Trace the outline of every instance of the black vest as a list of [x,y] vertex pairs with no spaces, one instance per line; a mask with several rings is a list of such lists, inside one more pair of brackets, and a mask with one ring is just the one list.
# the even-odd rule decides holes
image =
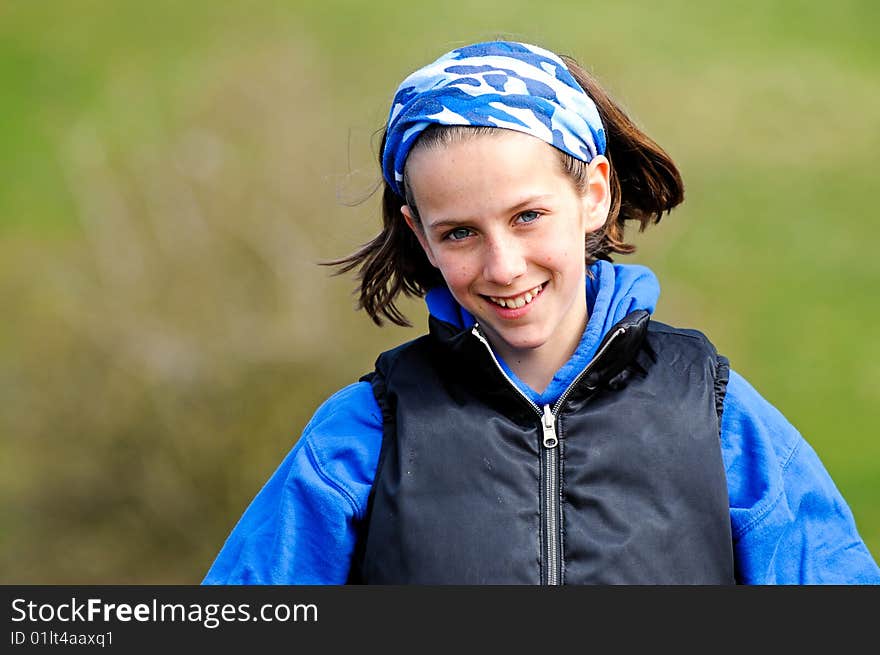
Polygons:
[[649,313],[637,310],[610,329],[592,361],[552,408],[540,408],[521,394],[503,372],[478,329],[461,331],[431,317],[429,334],[380,355],[374,372],[361,378],[370,381],[383,414],[384,434],[376,475],[360,532],[349,582],[389,584],[726,584],[734,582],[729,503],[719,440],[721,411],[729,364],[699,332],[673,328],[649,319]]

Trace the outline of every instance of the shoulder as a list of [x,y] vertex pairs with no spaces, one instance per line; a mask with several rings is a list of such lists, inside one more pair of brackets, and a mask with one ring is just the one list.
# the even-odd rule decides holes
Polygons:
[[357,515],[363,511],[374,476],[382,440],[383,425],[381,413],[369,382],[357,382],[343,388],[328,398],[317,410],[305,428],[296,448],[302,451],[301,456],[307,457],[325,483],[335,487],[355,505]]
[[648,325],[648,335],[656,340],[664,342],[675,342],[684,345],[688,345],[693,347],[707,349],[715,353],[715,347],[706,335],[697,329],[676,327],[651,319]]
[[377,357],[374,370],[383,376],[390,376],[399,363],[412,360],[413,358],[420,359],[424,357],[427,351],[431,349],[432,340],[430,336],[426,334],[405,342],[395,347],[383,352]]
[[381,414],[375,400],[369,383],[360,381],[350,384],[328,397],[317,409],[305,428],[305,432],[332,430],[357,430],[361,428],[375,428],[378,420],[381,429]]
[[727,434],[739,436],[735,443],[731,443],[732,454],[741,455],[757,447],[763,451],[775,461],[784,463],[794,452],[805,443],[800,434],[788,419],[771,403],[766,399],[738,372],[731,369],[724,406],[723,425],[729,429]]
[[715,380],[716,409],[720,411],[721,404],[728,378],[728,359],[719,354],[715,346],[703,332],[695,329],[675,327],[652,319],[649,323],[646,338],[647,347],[653,359],[660,361],[672,370],[693,371],[695,367],[703,370]]

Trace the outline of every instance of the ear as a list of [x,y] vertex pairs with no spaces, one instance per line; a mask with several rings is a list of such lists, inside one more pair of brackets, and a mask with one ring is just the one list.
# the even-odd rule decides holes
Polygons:
[[401,211],[409,227],[414,233],[431,265],[438,268],[426,236],[420,222],[414,216],[411,209],[408,205],[402,205]]
[[588,177],[587,186],[582,197],[585,220],[585,232],[589,233],[599,229],[606,223],[611,203],[610,176],[610,162],[604,155],[598,155],[589,162],[587,171]]

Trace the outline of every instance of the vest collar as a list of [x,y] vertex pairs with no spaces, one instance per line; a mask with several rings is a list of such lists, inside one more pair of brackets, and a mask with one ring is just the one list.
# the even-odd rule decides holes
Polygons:
[[[582,390],[591,391],[601,386],[613,385],[618,377],[635,359],[643,344],[650,320],[650,313],[645,310],[635,310],[613,325],[600,342],[594,357],[574,379],[569,391],[576,393]],[[469,368],[467,378],[484,383],[485,378],[477,372],[503,373],[500,366],[475,332],[479,326],[462,328],[439,319],[432,315],[429,319],[429,333],[437,345],[458,362],[473,362],[473,369]]]

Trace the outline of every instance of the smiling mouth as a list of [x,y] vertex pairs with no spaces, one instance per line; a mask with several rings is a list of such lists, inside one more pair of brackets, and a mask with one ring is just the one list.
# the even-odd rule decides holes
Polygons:
[[539,295],[545,285],[541,284],[519,295],[510,297],[483,296],[493,303],[501,307],[512,309],[521,308],[530,303]]

